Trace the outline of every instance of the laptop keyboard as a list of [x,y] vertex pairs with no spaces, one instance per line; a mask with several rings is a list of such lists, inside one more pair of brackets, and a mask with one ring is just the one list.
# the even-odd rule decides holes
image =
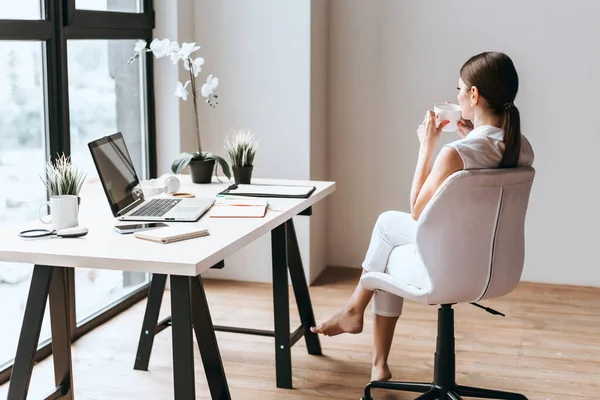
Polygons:
[[142,207],[129,215],[136,216],[142,216],[161,217],[178,204],[182,199],[152,199],[146,204]]

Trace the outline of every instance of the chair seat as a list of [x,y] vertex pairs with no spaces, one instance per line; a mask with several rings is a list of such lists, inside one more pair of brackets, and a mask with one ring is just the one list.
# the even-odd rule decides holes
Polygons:
[[381,290],[404,298],[423,303],[427,303],[427,297],[431,289],[431,283],[426,268],[422,262],[415,244],[397,246],[391,253],[388,262],[386,272],[366,272],[361,278],[361,285],[366,288],[372,290]]

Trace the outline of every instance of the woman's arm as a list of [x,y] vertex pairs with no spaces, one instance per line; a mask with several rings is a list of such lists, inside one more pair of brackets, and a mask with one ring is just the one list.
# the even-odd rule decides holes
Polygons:
[[431,168],[431,160],[433,151],[430,146],[422,146],[419,152],[419,156],[411,190],[411,215],[414,220],[418,220],[423,210],[430,200],[436,191],[449,175],[464,168],[464,162],[456,150],[451,147],[443,147],[434,164]]
[[418,127],[417,132],[420,144],[419,155],[411,190],[411,214],[414,220],[418,220],[421,213],[435,192],[446,178],[454,172],[464,168],[464,162],[456,150],[450,147],[444,147],[437,158],[432,168],[431,163],[433,157],[433,153],[436,145],[439,140],[443,127],[449,123],[449,121],[441,121],[439,125],[436,124],[436,118],[434,112],[430,110],[426,114],[423,123]]
[[419,150],[418,158],[412,183],[410,197],[411,213],[413,214],[413,218],[416,220],[414,213],[414,207],[420,192],[426,180],[430,174],[433,154],[433,150],[430,150],[422,145]]

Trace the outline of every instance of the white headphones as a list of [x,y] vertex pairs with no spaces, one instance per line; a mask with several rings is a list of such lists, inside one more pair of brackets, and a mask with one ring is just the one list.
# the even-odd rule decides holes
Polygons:
[[170,194],[177,192],[180,187],[180,181],[176,176],[168,174],[164,174],[158,178],[145,181],[142,182],[143,191],[149,194],[153,195],[157,195],[161,193]]
[[162,180],[163,192],[169,194],[177,192],[177,191],[180,187],[180,182],[178,178],[175,176],[166,174],[162,176],[158,179]]

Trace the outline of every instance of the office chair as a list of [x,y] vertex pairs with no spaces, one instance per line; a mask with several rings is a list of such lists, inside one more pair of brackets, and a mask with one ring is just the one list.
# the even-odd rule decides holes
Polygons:
[[[365,288],[382,292],[380,298],[393,295],[431,305],[438,305],[438,327],[433,382],[427,383],[372,381],[365,387],[363,400],[372,400],[371,390],[375,388],[423,393],[416,400],[439,399],[461,400],[461,396],[492,399],[527,400],[525,395],[457,385],[455,379],[454,317],[452,304],[469,302],[477,305],[477,301],[506,295],[516,287],[520,279],[524,261],[524,224],[535,171],[531,166],[507,169],[465,170],[457,172],[448,177],[423,211],[419,219],[415,244],[400,246],[393,250],[387,265],[387,273],[367,272],[361,278],[361,283]],[[408,268],[419,268],[425,273],[410,273],[403,277],[399,265]],[[411,282],[411,276],[425,276],[429,278],[416,282]]]

